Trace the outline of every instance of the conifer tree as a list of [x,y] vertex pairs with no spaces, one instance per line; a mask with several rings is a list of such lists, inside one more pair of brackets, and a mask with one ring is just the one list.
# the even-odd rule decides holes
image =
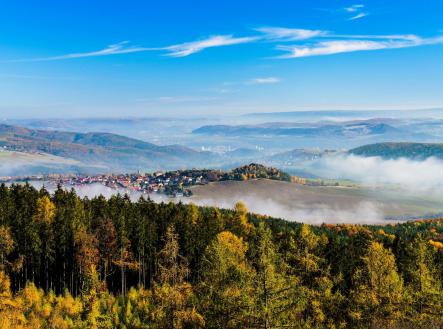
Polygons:
[[256,315],[258,324],[265,329],[278,328],[290,325],[298,316],[300,309],[299,301],[301,297],[299,294],[298,280],[292,275],[285,273],[285,266],[278,257],[277,251],[272,240],[272,233],[270,229],[266,227],[264,222],[260,221],[254,237],[254,249],[251,256],[256,270],[256,274],[254,278],[256,303]]
[[53,221],[55,214],[56,209],[54,204],[46,193],[42,191],[43,196],[37,199],[36,211],[34,216],[34,220],[40,227],[40,236],[43,237],[42,242],[43,263],[44,265],[43,269],[44,285],[45,289],[49,290],[52,286],[52,282],[49,281],[50,277],[49,273],[49,263],[53,260],[54,256],[54,246]]
[[248,263],[246,258],[247,244],[240,238],[227,230],[218,234],[214,240],[207,248],[202,264],[202,279],[199,288],[199,299],[202,311],[206,321],[207,328],[247,328],[254,324],[254,289],[253,282],[255,274],[252,267]]
[[401,311],[403,299],[403,281],[398,273],[394,255],[390,250],[384,248],[382,244],[377,242],[372,242],[369,247],[365,256],[362,260],[364,264],[357,269],[354,275],[354,288],[351,294],[353,301],[351,313],[351,317],[356,323],[364,325],[369,324],[378,327],[384,326],[386,327],[400,322],[402,316]]
[[157,309],[154,311],[158,318],[157,324],[159,328],[175,328],[179,329],[186,328],[201,328],[204,324],[204,319],[196,310],[192,302],[193,296],[193,287],[185,280],[189,275],[188,261],[179,253],[178,237],[174,230],[174,226],[169,226],[164,237],[164,245],[159,254],[159,265],[157,279],[153,286],[152,295],[153,301]]

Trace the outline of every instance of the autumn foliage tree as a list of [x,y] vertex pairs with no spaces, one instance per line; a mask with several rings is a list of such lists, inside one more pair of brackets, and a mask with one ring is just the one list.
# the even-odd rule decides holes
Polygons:
[[232,210],[177,203],[157,203],[147,198],[132,201],[128,196],[81,198],[73,190],[67,191],[59,187],[51,194],[44,188],[37,190],[27,183],[8,187],[0,184],[0,328],[159,328],[245,328],[249,329],[270,328],[443,328],[443,219],[430,219],[385,225],[326,224],[318,226],[285,221],[248,212],[246,205],[238,202]]
[[367,253],[363,259],[363,265],[356,269],[354,276],[354,288],[351,294],[356,309],[351,310],[350,316],[358,323],[370,323],[377,327],[388,327],[400,321],[402,316],[401,310],[404,297],[403,292],[403,281],[398,273],[394,255],[379,242],[372,242],[369,247]]

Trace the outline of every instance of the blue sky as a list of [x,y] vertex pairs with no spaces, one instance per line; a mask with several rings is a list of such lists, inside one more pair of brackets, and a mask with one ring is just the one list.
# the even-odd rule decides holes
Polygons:
[[133,116],[230,114],[265,111],[286,111],[316,109],[397,109],[443,107],[443,2],[438,0],[426,1],[275,1],[129,1],[54,1],[14,1],[0,1],[0,118],[17,117],[68,117]]

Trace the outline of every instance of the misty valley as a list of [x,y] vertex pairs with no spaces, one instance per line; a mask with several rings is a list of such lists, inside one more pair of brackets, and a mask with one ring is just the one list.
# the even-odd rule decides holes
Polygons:
[[371,1],[304,0],[143,1],[137,0],[87,1],[0,1],[0,329],[443,329],[443,0]]
[[[129,193],[134,199],[142,195],[154,200],[191,203],[231,208],[239,200],[244,201],[251,211],[288,220],[311,223],[334,222],[369,223],[396,222],[425,217],[435,218],[443,214],[443,144],[438,143],[443,133],[443,110],[402,111],[400,116],[396,111],[350,111],[332,112],[324,111],[247,114],[249,115],[164,119],[160,118],[44,120],[6,120],[0,126],[0,173],[4,182],[33,181],[38,186],[53,188],[60,182],[67,188],[74,187],[80,195],[89,197]],[[229,183],[207,177],[204,170],[216,172],[230,172],[251,162],[280,170],[290,177],[282,182],[271,181],[265,176],[238,176]],[[141,189],[139,182],[148,183],[144,174],[183,172],[195,170],[192,184],[187,188],[182,179],[159,181],[162,188]],[[96,176],[114,177],[122,174],[127,175],[117,184],[97,184]],[[69,181],[69,174],[78,178],[76,185]],[[89,178],[83,183],[78,183],[82,177]]]

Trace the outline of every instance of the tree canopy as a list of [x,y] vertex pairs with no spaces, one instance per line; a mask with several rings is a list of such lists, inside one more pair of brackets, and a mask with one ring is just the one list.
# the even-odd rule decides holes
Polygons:
[[394,225],[330,225],[312,226],[249,213],[245,204],[239,202],[232,210],[171,203],[157,203],[143,198],[135,202],[124,196],[81,198],[73,191],[57,189],[53,194],[25,185],[0,186],[0,328],[303,328],[441,328],[443,324],[443,219],[412,221]]

